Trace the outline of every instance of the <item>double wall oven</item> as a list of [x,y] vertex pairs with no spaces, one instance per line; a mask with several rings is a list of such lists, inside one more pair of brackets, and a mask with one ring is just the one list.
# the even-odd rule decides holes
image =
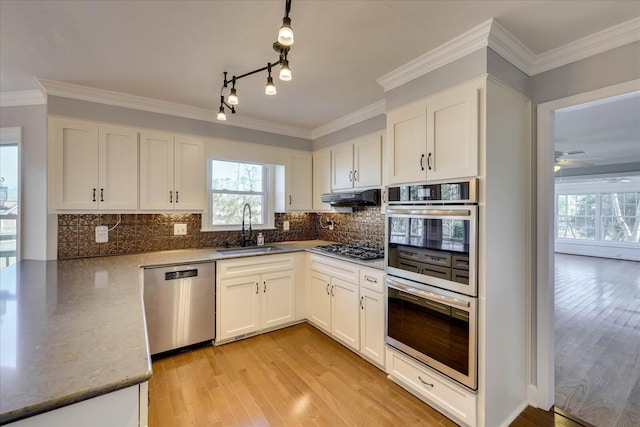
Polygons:
[[477,390],[477,273],[478,217],[477,179],[454,183],[393,186],[387,188],[388,199],[386,233],[387,313],[386,343],[473,390]]

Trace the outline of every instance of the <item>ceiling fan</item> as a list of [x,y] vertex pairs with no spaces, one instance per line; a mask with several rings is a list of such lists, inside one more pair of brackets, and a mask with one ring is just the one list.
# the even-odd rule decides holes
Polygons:
[[583,150],[574,150],[566,152],[560,151],[555,151],[554,155],[555,161],[554,168],[554,172],[559,171],[562,167],[566,166],[571,167],[584,167],[593,166],[593,164],[568,158],[567,157],[579,154],[583,154],[587,153]]

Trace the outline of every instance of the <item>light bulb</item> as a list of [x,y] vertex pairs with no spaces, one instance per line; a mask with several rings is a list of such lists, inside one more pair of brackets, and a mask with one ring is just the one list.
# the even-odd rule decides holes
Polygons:
[[223,121],[227,120],[226,119],[226,115],[223,106],[221,106],[218,113],[217,114],[217,119]]
[[285,59],[282,64],[279,75],[280,80],[285,81],[289,81],[292,79],[292,75],[291,71],[289,67],[289,63],[287,59]]
[[291,19],[287,17],[283,17],[283,25],[280,27],[278,35],[278,42],[285,46],[291,46],[294,42],[294,38],[293,31],[291,27]]
[[554,164],[554,172],[559,172],[557,171],[561,170],[561,166],[556,164],[555,166]]
[[238,99],[237,95],[236,90],[235,88],[232,88],[228,97],[228,103],[231,105],[238,105]]
[[271,76],[269,76],[267,80],[267,83],[265,87],[265,94],[268,95],[274,95],[277,93],[276,88],[276,87],[273,82],[273,80]]

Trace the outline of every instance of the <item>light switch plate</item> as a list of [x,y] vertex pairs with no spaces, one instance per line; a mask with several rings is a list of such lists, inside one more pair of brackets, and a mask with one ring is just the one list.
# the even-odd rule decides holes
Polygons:
[[285,231],[289,231],[290,227],[290,225],[289,221],[284,221],[283,224],[283,230]]
[[175,225],[174,223],[174,235],[186,235],[187,233],[187,224],[176,223]]
[[96,226],[95,231],[95,237],[96,243],[106,243],[109,241],[108,234],[108,227],[106,226]]

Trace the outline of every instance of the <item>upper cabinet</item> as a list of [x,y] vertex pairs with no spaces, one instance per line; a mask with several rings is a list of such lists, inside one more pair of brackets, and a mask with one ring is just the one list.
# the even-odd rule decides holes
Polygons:
[[124,211],[137,209],[138,195],[138,132],[132,129],[98,125],[93,123],[51,118],[50,124],[50,141],[52,142],[53,176],[54,181],[51,198],[54,202],[53,210],[113,210]]
[[382,182],[382,133],[373,133],[336,146],[331,151],[331,191],[347,190],[354,188],[362,188],[380,186]]
[[286,170],[285,193],[286,193],[285,204],[286,211],[308,211],[312,210],[312,194],[313,189],[312,176],[312,154],[305,152],[289,152]]
[[331,211],[332,209],[330,204],[321,202],[321,194],[331,193],[331,151],[327,149],[313,153],[313,211]]
[[205,194],[204,157],[204,143],[197,138],[145,131],[140,133],[140,209],[157,211],[168,210],[203,210]]
[[479,111],[480,95],[485,87],[485,79],[481,78],[444,91],[417,102],[398,108],[387,113],[388,157],[388,180],[390,184],[464,178],[478,176]]

